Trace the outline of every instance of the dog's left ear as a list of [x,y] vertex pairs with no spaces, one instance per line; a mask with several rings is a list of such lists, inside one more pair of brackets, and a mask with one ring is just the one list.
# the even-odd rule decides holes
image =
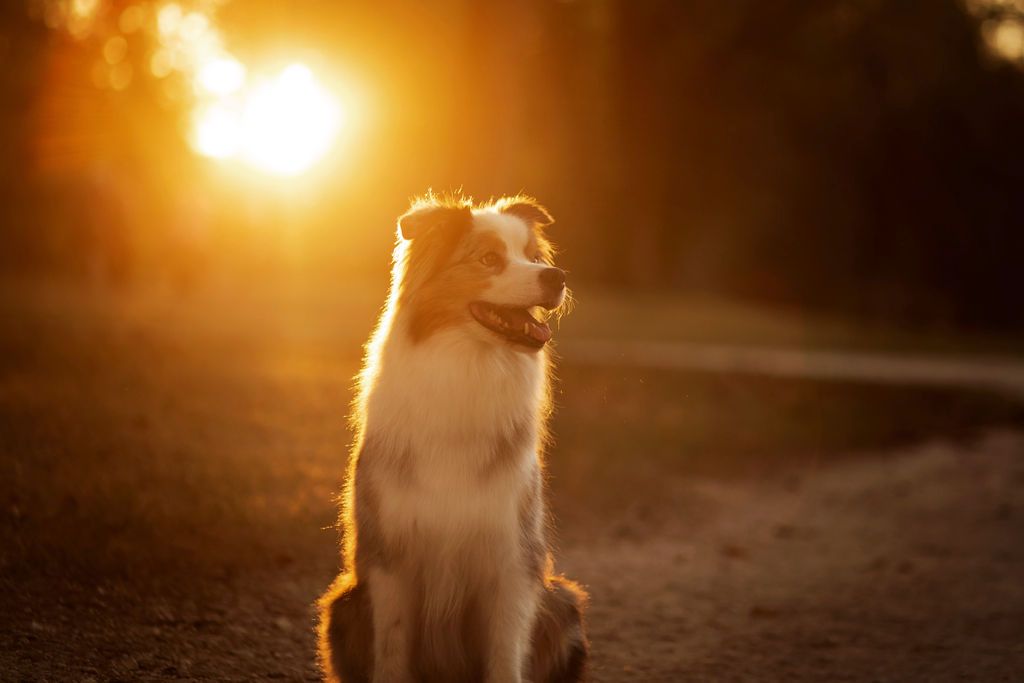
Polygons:
[[502,207],[501,212],[517,216],[523,220],[529,225],[542,228],[546,227],[554,223],[554,219],[547,210],[547,209],[531,198],[515,198],[506,205]]
[[401,236],[406,240],[413,240],[439,228],[450,227],[462,227],[470,225],[472,221],[472,214],[469,206],[450,206],[427,205],[413,207],[398,219],[398,225]]

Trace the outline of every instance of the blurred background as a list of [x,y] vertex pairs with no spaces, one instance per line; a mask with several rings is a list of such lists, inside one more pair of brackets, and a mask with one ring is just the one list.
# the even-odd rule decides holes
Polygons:
[[[1,51],[11,66],[3,75],[4,265],[125,283],[165,279],[184,284],[229,271],[258,269],[378,278],[390,243],[392,222],[412,194],[459,188],[479,198],[526,190],[548,203],[561,225],[555,230],[574,278],[621,288],[697,292],[896,320],[1018,329],[1017,266],[1024,255],[1018,154],[1022,146],[1024,24],[1017,3],[1000,0],[914,4],[878,1],[792,2],[470,2],[430,3],[262,2],[133,3],[108,0],[5,2]],[[289,65],[305,67],[312,93],[274,95],[275,81]]]
[[549,481],[562,568],[590,588],[595,680],[1009,680],[1024,669],[1021,535],[1024,531],[1024,321],[1020,301],[1024,255],[1024,1],[779,0],[522,0],[358,3],[332,0],[6,0],[0,9],[0,388],[0,677],[5,680],[316,679],[310,605],[338,568],[334,503],[350,439],[344,419],[362,346],[385,295],[395,220],[417,193],[460,191],[480,199],[523,191],[540,199],[558,220],[550,230],[579,303],[556,332],[559,373]]

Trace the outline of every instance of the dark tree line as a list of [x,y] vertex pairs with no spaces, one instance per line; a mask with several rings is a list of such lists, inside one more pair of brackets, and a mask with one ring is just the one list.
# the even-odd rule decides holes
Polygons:
[[[614,205],[601,208],[621,229],[604,233],[614,242],[599,264],[604,277],[642,285],[690,288],[903,318],[950,318],[962,323],[1022,324],[1020,264],[1024,255],[1024,166],[1018,160],[1024,148],[1024,88],[1017,68],[986,56],[979,43],[977,22],[953,2],[746,2],[612,3],[614,54],[610,80],[614,109],[609,135],[619,143],[619,153],[602,196],[614,198]],[[596,158],[582,168],[598,168]]]
[[[359,167],[321,200],[322,210],[309,219],[307,246],[330,267],[365,265],[367,248],[383,253],[391,234],[364,227],[390,224],[407,195],[424,190],[463,187],[477,196],[524,190],[543,198],[559,217],[557,237],[576,276],[616,286],[711,293],[894,318],[1017,328],[1024,324],[1019,305],[1024,217],[1024,77],[1016,65],[991,55],[980,36],[1013,7],[997,3],[917,2],[894,0],[639,0],[524,0],[360,3],[279,2],[228,3],[221,15],[225,33],[245,48],[286,29],[290,37],[332,54],[375,90],[374,121],[350,152]],[[3,136],[30,136],[21,114],[40,95],[10,70],[2,80]],[[53,40],[37,28],[27,31],[21,13],[4,9],[3,25],[9,57],[43,59]],[[22,196],[47,196],[20,169],[13,154],[4,168],[7,191]],[[30,243],[46,230],[16,230],[5,220],[8,238]],[[339,224],[360,226],[343,240],[333,236]],[[165,175],[150,185],[166,192],[171,183]],[[134,160],[134,177],[153,164]]]

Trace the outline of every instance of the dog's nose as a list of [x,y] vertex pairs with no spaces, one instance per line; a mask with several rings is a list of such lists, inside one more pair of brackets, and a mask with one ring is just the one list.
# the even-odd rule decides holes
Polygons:
[[553,267],[549,267],[540,273],[540,282],[545,291],[552,294],[559,294],[564,287],[566,282],[566,274],[563,270]]

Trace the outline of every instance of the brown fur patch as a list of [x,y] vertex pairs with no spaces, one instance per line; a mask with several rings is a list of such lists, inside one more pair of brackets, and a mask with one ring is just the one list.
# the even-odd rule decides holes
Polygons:
[[397,553],[388,542],[380,526],[380,497],[376,487],[372,481],[360,481],[355,491],[354,524],[356,535],[356,546],[355,565],[357,574],[366,575],[368,568],[377,566],[387,568],[395,562]]
[[[573,582],[560,576],[552,576],[547,580],[541,598],[531,640],[530,680],[536,683],[577,683],[583,679],[589,646],[584,632],[583,613],[587,597],[585,592]],[[373,667],[372,610],[365,587],[355,583],[352,575],[342,573],[319,601],[320,621],[318,628],[319,653],[326,680],[332,683],[370,683]],[[413,652],[417,653],[414,674],[418,681],[443,683],[463,681],[467,683],[483,680],[483,629],[480,623],[480,596],[474,596],[459,615],[452,616],[458,622],[445,631],[458,636],[441,645],[433,639],[422,624],[415,630]],[[460,662],[453,671],[452,662]]]
[[543,579],[546,570],[548,553],[544,531],[543,519],[544,515],[542,498],[543,494],[541,476],[538,468],[519,500],[518,516],[520,549],[525,568],[533,576]]
[[399,303],[409,311],[409,332],[414,342],[419,342],[440,330],[470,320],[468,304],[477,299],[486,287],[490,278],[498,270],[480,263],[481,256],[489,252],[496,252],[504,262],[507,258],[506,244],[497,234],[488,231],[474,232],[467,228],[458,232],[444,231],[433,234],[410,244]]
[[483,466],[481,476],[485,479],[489,478],[506,470],[513,466],[517,459],[528,445],[527,440],[529,436],[529,424],[522,422],[516,422],[511,427],[510,431],[499,434],[493,445],[490,459]]
[[554,220],[546,208],[535,199],[526,195],[518,195],[504,198],[495,203],[499,211],[517,216],[526,222],[529,226],[542,228],[553,224]]
[[545,228],[555,222],[548,211],[535,199],[526,195],[518,195],[502,198],[493,204],[502,213],[513,215],[524,221],[529,229],[530,233],[529,241],[525,251],[525,256],[531,260],[538,258],[547,265],[552,265],[555,252],[553,246],[544,233]]
[[486,267],[489,274],[501,273],[507,265],[508,258],[507,246],[503,239],[495,232],[485,230],[470,235],[460,250],[459,258],[463,261],[474,260],[478,262],[485,254],[492,252],[497,254],[501,262],[495,267]]
[[372,471],[389,470],[387,475],[391,481],[406,484],[411,483],[413,475],[412,454],[408,452],[390,453],[382,449],[380,440],[371,434],[366,434],[357,443],[350,460],[343,493],[339,521],[342,532],[342,557],[345,570],[354,574],[364,573],[367,567],[377,565],[386,566],[393,562],[400,551],[387,541],[379,525],[379,493],[373,483]]
[[356,583],[354,574],[340,574],[328,590],[319,600],[318,648],[320,663],[325,675],[325,680],[331,683],[370,683],[373,667],[372,613],[368,594],[364,586]]
[[541,228],[537,226],[533,226],[530,232],[525,254],[530,261],[537,259],[548,265],[553,265],[554,261],[555,250],[552,244],[545,236]]
[[399,230],[404,240],[411,240],[420,239],[433,231],[447,227],[458,228],[467,224],[472,220],[471,207],[463,203],[433,204],[425,203],[414,203],[412,207],[398,219]]
[[382,475],[390,481],[407,485],[413,480],[412,455],[409,451],[390,453],[383,449],[378,438],[368,433],[364,438],[358,453],[352,481],[353,499],[349,518],[344,520],[347,533],[354,533],[352,564],[358,574],[365,574],[366,569],[373,566],[389,567],[397,561],[403,549],[389,541],[380,526],[380,493],[373,479]]
[[575,683],[584,679],[586,660],[589,648],[583,625],[583,612],[587,598],[586,593],[575,583],[560,576],[551,576],[547,581],[538,611],[533,633],[531,663],[533,683]]
[[524,250],[524,254],[528,260],[532,261],[538,259],[541,255],[539,245],[539,237],[537,231],[532,228],[529,232],[527,244]]

